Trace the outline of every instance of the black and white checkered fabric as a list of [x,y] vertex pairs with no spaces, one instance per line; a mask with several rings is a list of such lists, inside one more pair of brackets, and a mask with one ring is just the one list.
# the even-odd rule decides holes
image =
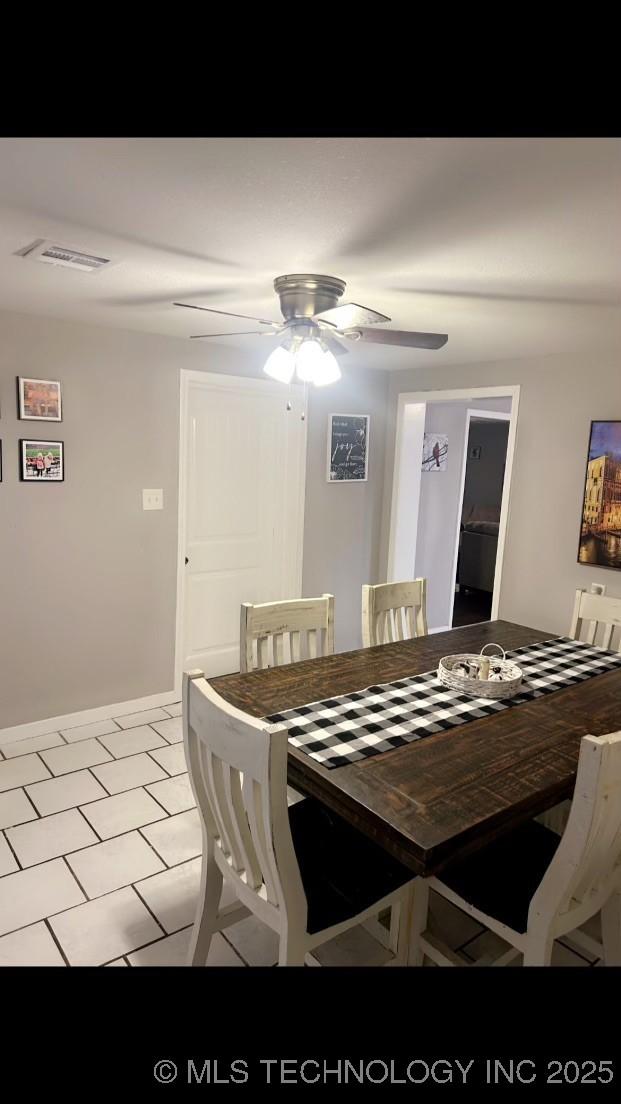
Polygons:
[[556,638],[528,646],[507,653],[507,658],[515,660],[523,672],[523,689],[518,696],[508,700],[473,699],[441,685],[435,671],[381,685],[375,685],[354,693],[301,706],[266,718],[269,723],[283,723],[288,729],[288,738],[291,744],[330,769],[380,754],[431,734],[481,718],[577,683],[621,666],[621,655],[567,638]]

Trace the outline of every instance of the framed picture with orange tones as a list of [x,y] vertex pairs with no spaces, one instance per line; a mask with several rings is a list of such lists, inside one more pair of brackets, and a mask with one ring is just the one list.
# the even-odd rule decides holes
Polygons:
[[21,420],[28,420],[62,421],[61,385],[59,381],[46,380],[23,377],[18,377],[17,381],[18,389],[18,415]]

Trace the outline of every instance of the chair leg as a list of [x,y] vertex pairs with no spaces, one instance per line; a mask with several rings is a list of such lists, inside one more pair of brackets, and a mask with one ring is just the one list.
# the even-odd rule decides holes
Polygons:
[[417,878],[413,885],[413,897],[409,938],[408,966],[423,966],[424,952],[421,945],[421,935],[427,929],[429,906],[429,885],[423,878]]
[[285,932],[280,933],[278,966],[304,966],[307,949],[304,941],[300,938],[299,933]]
[[614,892],[601,910],[602,937],[603,947],[603,958],[605,966],[621,966],[621,892]]
[[549,966],[551,963],[551,959],[554,940],[553,936],[549,928],[537,929],[527,932],[526,944],[523,955],[523,966]]
[[411,923],[413,904],[414,882],[405,891],[398,904],[391,907],[391,949],[394,955],[394,961],[396,965],[408,965]]
[[212,855],[205,850],[203,854],[201,877],[201,884],[195,921],[190,944],[188,959],[190,966],[206,966],[212,937],[216,929],[216,923],[218,915],[223,883],[223,876]]

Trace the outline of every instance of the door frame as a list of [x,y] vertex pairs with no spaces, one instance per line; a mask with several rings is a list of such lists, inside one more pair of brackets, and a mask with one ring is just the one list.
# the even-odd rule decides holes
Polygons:
[[[469,441],[470,423],[473,418],[510,422],[511,414],[507,412],[469,408],[466,413],[465,437],[460,480],[460,490],[458,498],[458,509],[455,540],[455,547],[452,572],[453,586],[451,591],[449,617],[449,626],[452,626],[454,608],[455,586],[460,538],[460,520],[462,515]],[[503,480],[503,498],[505,491],[509,442],[507,437],[507,457],[505,463],[505,476]],[[497,555],[494,574],[494,591],[496,588],[496,575],[502,562],[499,564]],[[492,615],[494,610],[492,599]],[[500,525],[499,527],[499,541],[500,539]]]
[[[507,453],[500,518],[491,613],[490,620],[497,619],[498,613],[510,499],[519,410],[520,385],[508,385],[496,386],[419,391],[400,393],[398,397],[388,551],[386,576],[388,581],[394,581],[394,565],[397,553],[397,531],[399,500],[407,486],[406,477],[411,478],[412,492],[415,501],[421,478],[420,469],[413,472],[403,462],[404,429],[407,406],[432,402],[471,401],[475,403],[477,399],[500,398],[511,398],[511,409],[507,447]],[[412,578],[415,571],[415,548],[412,560]],[[453,591],[451,603],[455,600]]]
[[290,384],[286,390],[282,384],[261,378],[230,375],[224,373],[179,369],[179,442],[178,465],[178,524],[176,619],[174,669],[174,690],[181,696],[183,671],[185,591],[185,535],[187,515],[187,420],[189,388],[191,383],[201,383],[208,389],[236,391],[243,390],[249,393],[256,393],[280,395],[284,401],[295,398],[300,404],[303,426],[300,442],[297,524],[295,528],[291,566],[297,592],[301,595],[302,581],[307,441],[307,389],[300,385]]

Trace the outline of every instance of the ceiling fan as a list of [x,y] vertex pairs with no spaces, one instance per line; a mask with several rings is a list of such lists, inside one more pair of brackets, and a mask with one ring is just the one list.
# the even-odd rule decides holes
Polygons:
[[440,348],[448,341],[448,335],[441,334],[376,328],[377,324],[392,321],[388,316],[355,303],[337,304],[347,284],[336,277],[311,274],[290,274],[275,278],[274,288],[280,300],[280,308],[284,319],[283,323],[185,303],[177,303],[173,305],[255,322],[269,329],[192,335],[192,339],[215,338],[245,334],[260,334],[268,336],[282,336],[282,340],[266,361],[264,371],[273,378],[289,384],[295,371],[300,380],[322,385],[337,381],[341,374],[336,357],[349,352],[341,339],[433,350]]

